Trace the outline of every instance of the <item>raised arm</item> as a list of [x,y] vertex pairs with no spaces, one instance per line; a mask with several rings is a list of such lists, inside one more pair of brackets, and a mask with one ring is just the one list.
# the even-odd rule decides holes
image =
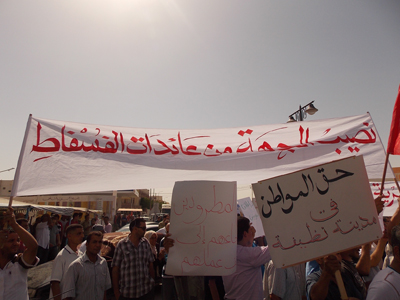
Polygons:
[[335,280],[335,275],[334,275],[336,271],[341,269],[341,265],[339,261],[335,255],[325,256],[322,260],[321,258],[322,263],[323,263],[321,267],[322,271],[321,275],[317,282],[312,285],[309,294],[311,300],[323,300],[327,297],[329,289],[329,285],[331,280]]
[[368,243],[362,246],[362,247],[360,259],[358,261],[356,265],[356,268],[360,275],[363,276],[368,276],[370,272],[371,265],[370,254],[371,247],[371,243]]
[[386,234],[380,239],[379,240],[375,249],[371,255],[371,267],[373,267],[378,266],[383,256],[384,250],[385,252],[385,247],[387,243],[388,239],[387,234]]
[[398,206],[396,210],[386,228],[389,239],[390,241],[391,233],[392,228],[400,223],[400,197],[398,200]]
[[8,212],[4,212],[4,220],[9,223],[9,224],[12,228],[18,235],[26,247],[26,249],[23,254],[23,259],[26,263],[31,265],[35,263],[36,261],[36,257],[38,246],[36,239],[27,231],[17,223],[15,217],[13,209],[10,206],[7,211]]

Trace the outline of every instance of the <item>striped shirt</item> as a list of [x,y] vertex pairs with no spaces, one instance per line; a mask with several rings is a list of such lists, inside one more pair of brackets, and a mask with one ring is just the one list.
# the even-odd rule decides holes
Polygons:
[[112,264],[112,267],[119,267],[119,289],[122,296],[128,298],[138,298],[150,292],[154,286],[154,281],[149,272],[149,264],[155,260],[149,242],[143,237],[139,242],[138,247],[135,247],[128,237],[120,241],[117,246],[115,252]]
[[66,291],[63,298],[73,297],[76,300],[99,300],[104,298],[104,292],[111,287],[111,280],[106,260],[98,255],[95,263],[91,262],[85,252],[85,254],[72,262],[68,269],[67,273],[64,279],[64,291]]

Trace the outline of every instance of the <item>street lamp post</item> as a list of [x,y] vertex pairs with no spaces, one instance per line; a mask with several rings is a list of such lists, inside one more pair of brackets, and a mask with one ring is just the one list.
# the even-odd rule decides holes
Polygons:
[[300,104],[299,109],[290,115],[289,116],[289,121],[288,119],[287,123],[293,122],[302,121],[307,118],[307,114],[311,115],[315,114],[318,110],[318,109],[314,107],[313,103],[315,102],[313,101],[311,101],[311,102],[302,107]]
[[2,170],[1,169],[0,173],[3,172],[5,172],[13,170],[15,168],[8,168],[10,169]]

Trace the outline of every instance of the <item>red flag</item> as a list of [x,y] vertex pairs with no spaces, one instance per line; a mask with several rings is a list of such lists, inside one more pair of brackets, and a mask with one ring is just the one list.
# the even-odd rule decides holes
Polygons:
[[400,155],[400,85],[399,87],[399,91],[394,107],[391,126],[388,143],[387,152],[388,154],[399,155]]

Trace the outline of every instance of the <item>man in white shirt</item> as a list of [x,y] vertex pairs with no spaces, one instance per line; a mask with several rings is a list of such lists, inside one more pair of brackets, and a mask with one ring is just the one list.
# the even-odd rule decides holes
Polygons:
[[[27,275],[28,269],[38,264],[38,259],[36,255],[38,246],[37,242],[33,236],[16,222],[13,212],[13,208],[9,208],[7,212],[4,213],[4,221],[8,223],[12,230],[0,230],[0,300],[8,300],[13,299],[24,300],[28,300],[27,279]],[[20,238],[26,247],[25,251],[21,254],[17,255],[18,250],[20,246]]]
[[107,299],[106,295],[106,291],[111,288],[111,280],[106,260],[97,254],[101,250],[103,234],[98,231],[92,231],[87,238],[87,248],[85,253],[73,262],[69,266],[65,279],[65,288],[66,292],[62,299],[73,300],[71,299],[80,300],[96,300]]
[[36,229],[36,237],[38,244],[39,248],[38,246],[37,256],[38,256],[40,260],[39,264],[42,264],[47,262],[48,261],[49,251],[50,233],[49,224],[50,217],[48,214],[44,214],[41,218],[41,223],[37,224]]
[[68,239],[68,244],[60,251],[55,259],[53,264],[53,268],[50,280],[51,284],[50,299],[54,296],[54,300],[60,300],[63,298],[63,294],[67,291],[64,288],[64,278],[69,266],[72,262],[78,258],[78,253],[77,246],[82,243],[84,233],[82,225],[78,224],[73,224],[68,226],[66,230],[66,234]]
[[400,299],[400,224],[392,228],[391,234],[390,243],[393,249],[393,259],[389,267],[380,271],[374,278],[368,289],[367,300],[379,300],[386,299],[384,300]]
[[104,232],[107,233],[111,233],[112,231],[112,226],[110,222],[109,224],[109,218],[110,217],[106,216],[104,218],[104,224],[105,222],[104,228]]

